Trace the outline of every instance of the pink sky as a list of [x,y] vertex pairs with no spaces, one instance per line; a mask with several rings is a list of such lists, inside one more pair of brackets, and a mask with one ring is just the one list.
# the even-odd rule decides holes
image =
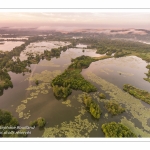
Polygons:
[[39,29],[62,29],[69,30],[82,28],[81,29],[87,28],[91,29],[96,28],[106,28],[104,29],[111,28],[135,28],[150,29],[150,13],[142,12],[139,13],[135,12],[124,12],[126,13],[120,12],[91,12],[87,13],[83,12],[84,13],[74,12],[58,12],[8,12],[0,12],[0,27],[9,27],[13,28],[20,27],[35,27]]

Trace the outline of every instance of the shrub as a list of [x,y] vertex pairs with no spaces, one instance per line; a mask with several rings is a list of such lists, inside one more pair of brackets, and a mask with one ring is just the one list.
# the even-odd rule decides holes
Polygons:
[[46,122],[44,118],[40,117],[37,119],[37,124],[39,128],[43,128],[45,126]]
[[106,96],[102,93],[100,93],[99,96],[101,99],[106,99]]
[[30,124],[31,127],[35,127],[34,126],[36,127],[38,124],[37,125],[37,120],[33,121],[31,121]]
[[113,115],[117,115],[122,113],[125,112],[125,109],[118,104],[119,103],[112,101],[114,100],[110,100],[110,101],[105,103],[105,106],[108,111],[109,112]]
[[105,135],[105,137],[138,137],[131,131],[130,130],[130,129],[123,125],[124,124],[113,122],[109,122],[111,123],[107,123],[103,124],[101,128]]

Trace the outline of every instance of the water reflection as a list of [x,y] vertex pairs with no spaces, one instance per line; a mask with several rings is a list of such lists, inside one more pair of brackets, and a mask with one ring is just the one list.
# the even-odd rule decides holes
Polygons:
[[150,93],[150,86],[149,82],[145,81],[146,80],[142,79],[146,77],[145,72],[147,72],[148,69],[146,67],[147,63],[140,58],[135,56],[126,56],[128,57],[115,58],[111,58],[94,62],[91,64],[89,68],[83,70],[82,73],[85,77],[87,73],[88,72],[90,71],[106,80],[116,85],[120,88],[122,89],[124,84],[130,84],[137,87],[138,88],[149,91]]
[[21,61],[26,60],[27,60],[28,54],[32,54],[31,53],[35,56],[35,54],[40,54],[44,53],[44,50],[49,50],[49,51],[53,48],[57,48],[61,46],[65,46],[70,44],[69,42],[53,41],[44,41],[40,42],[37,42],[31,43],[26,47],[24,51],[22,51],[20,55],[20,59]]
[[1,42],[5,44],[0,44],[0,51],[10,51],[14,48],[23,44],[25,42],[17,41],[3,41]]
[[[0,103],[1,109],[6,109],[13,113],[13,115],[19,119],[20,125],[24,126],[29,124],[29,122],[41,117],[45,118],[47,122],[46,127],[52,127],[56,125],[60,125],[64,121],[68,122],[74,119],[74,116],[78,115],[78,112],[82,104],[77,101],[77,96],[83,92],[79,91],[73,91],[72,95],[68,96],[68,101],[71,102],[72,107],[68,107],[62,103],[64,101],[60,100],[58,101],[53,94],[52,88],[48,89],[48,94],[39,93],[37,97],[38,98],[34,98],[26,104],[26,108],[25,113],[30,112],[31,116],[27,119],[19,118],[16,112],[16,108],[21,104],[23,100],[27,99],[31,94],[32,91],[25,90],[31,86],[35,86],[35,82],[29,80],[24,80],[29,77],[33,77],[36,73],[41,74],[41,72],[46,70],[52,72],[58,70],[62,72],[71,64],[71,58],[75,58],[82,55],[94,57],[98,57],[102,55],[96,54],[96,50],[90,49],[82,49],[86,46],[81,44],[76,48],[72,48],[68,49],[64,52],[62,51],[59,58],[53,58],[49,61],[45,60],[45,59],[40,61],[39,64],[32,64],[31,67],[32,73],[26,73],[24,77],[22,74],[17,74],[10,72],[9,73],[12,79],[13,85],[14,85],[13,89],[4,90],[4,94],[0,98]],[[99,76],[107,81],[112,83],[122,89],[123,85],[124,84],[128,83],[137,87],[145,90],[150,91],[150,84],[142,79],[147,76],[143,73],[147,72],[146,65],[148,64],[140,58],[133,56],[127,56],[129,57],[115,58],[111,58],[94,62],[86,69],[83,69],[82,74],[87,80],[87,72],[92,72],[98,76]],[[20,57],[24,57],[23,53],[28,52],[43,52],[47,48],[59,47],[60,42],[53,43],[47,42],[41,42],[29,45],[26,49],[21,55]],[[103,137],[104,135],[101,130],[100,126],[108,121],[115,121],[119,122],[122,115],[118,116],[114,118],[109,115],[106,119],[104,116],[107,112],[103,106],[100,107],[103,111],[103,115],[100,121],[97,121],[99,127],[97,131],[91,132],[90,136],[97,137]],[[37,129],[32,132],[31,137],[41,137],[44,131],[40,131]],[[92,122],[93,121],[89,113],[85,114],[85,118]],[[126,113],[125,115],[129,118],[131,116]],[[67,43],[61,43],[62,45]]]

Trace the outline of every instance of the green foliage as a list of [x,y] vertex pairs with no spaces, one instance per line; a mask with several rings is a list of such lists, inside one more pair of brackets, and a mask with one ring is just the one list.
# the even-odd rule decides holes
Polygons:
[[123,90],[129,93],[130,95],[134,96],[134,97],[139,99],[149,104],[150,104],[150,93],[146,91],[139,89],[131,85],[127,84],[126,83],[123,87]]
[[[59,75],[54,79],[52,81],[52,86],[54,86],[58,85],[58,87],[68,87],[68,91],[69,89],[70,88],[76,90],[81,90],[85,92],[92,92],[96,91],[96,88],[89,82],[84,79],[80,73],[80,71],[78,70],[71,70],[67,69],[69,70],[65,70],[65,72],[60,75]],[[70,94],[70,91],[69,92]]]
[[146,68],[149,69],[150,69],[150,65],[147,65]]
[[90,109],[89,110],[91,114],[94,118],[99,119],[100,117],[101,112],[98,104],[97,104],[93,102],[90,104]]
[[36,126],[34,127],[38,126],[39,128],[43,128],[46,124],[46,122],[44,118],[40,117],[38,118],[36,119],[38,120],[32,121],[30,122],[30,126],[32,127]]
[[63,46],[63,47],[56,48],[52,48],[50,51],[46,50],[44,50],[43,60],[45,58],[47,60],[49,60],[53,57],[59,57],[61,53],[61,51],[66,51],[67,50],[67,46]]
[[69,96],[72,92],[69,86],[65,87],[56,85],[57,86],[53,86],[53,90],[54,94],[57,98],[65,98]]
[[83,55],[74,59],[72,59],[72,61],[73,63],[67,68],[72,69],[81,69],[89,67],[89,64],[90,66],[91,62],[96,61],[96,60],[88,56],[85,56]]
[[4,89],[8,89],[10,86],[12,89],[13,85],[11,81],[11,79],[9,75],[6,70],[4,70],[0,69],[0,94],[1,92],[2,94]]
[[138,137],[131,131],[130,130],[130,129],[123,125],[124,124],[113,122],[109,122],[111,123],[107,123],[103,124],[101,128],[105,135],[105,137]]
[[110,56],[116,51],[109,51],[105,54],[109,56]]
[[128,55],[132,53],[130,52],[126,52],[118,51],[120,52],[116,52],[114,55],[114,57],[118,58],[119,57],[123,57]]
[[87,107],[89,108],[92,102],[93,102],[92,97],[87,94],[85,94],[83,98],[83,102],[86,106]]
[[125,109],[118,104],[119,103],[112,101],[114,100],[110,100],[110,101],[105,103],[105,106],[108,111],[109,112],[113,115],[117,115],[122,113],[125,112]]
[[0,110],[0,125],[5,126],[7,124],[9,124],[12,118],[12,116],[10,112],[6,111]]
[[83,102],[88,109],[91,114],[94,118],[99,119],[100,117],[101,111],[99,105],[94,102],[91,97],[92,96],[90,96],[87,94],[86,93],[83,97]]
[[150,65],[147,65],[146,67],[148,70],[149,68],[148,73],[144,73],[146,74],[147,78],[142,78],[145,80],[149,82],[150,82],[150,69]]
[[28,60],[20,61],[19,57],[17,60],[18,61],[13,61],[11,60],[7,63],[6,68],[11,71],[16,73],[29,72],[29,71],[30,70],[25,67],[28,66],[29,62]]
[[31,64],[38,64],[39,63],[41,58],[42,58],[42,55],[36,54],[36,55],[35,57],[33,53],[29,53],[28,56],[27,61],[22,61],[27,63],[25,67],[28,65],[29,67],[30,65]]
[[32,121],[28,124],[32,127],[34,127],[35,125],[35,128],[38,124],[37,125],[37,120],[33,121]]
[[150,82],[150,78],[143,78],[144,80]]
[[37,124],[39,128],[43,128],[45,126],[46,122],[44,118],[40,117],[37,119]]
[[97,53],[101,54],[105,54],[109,56],[111,56],[115,52],[114,57],[121,57],[129,55],[134,55],[139,57],[148,62],[150,62],[150,51],[149,53],[150,46],[147,44],[146,44],[139,42],[132,41],[126,40],[120,40],[114,39],[112,40],[109,36],[109,39],[106,35],[106,37],[99,37],[98,39],[92,38],[94,39],[82,39],[83,41],[87,41],[88,44],[92,44],[87,48],[96,48],[97,50],[96,54]]
[[99,97],[102,99],[106,99],[106,98],[105,94],[101,93],[100,92]]
[[3,110],[0,109],[0,125],[5,126],[13,126],[14,127],[19,125],[18,121],[15,117],[14,118],[10,112]]
[[[54,94],[58,97],[62,98],[67,97],[70,93],[71,95],[71,89],[77,90],[81,90],[85,92],[92,92],[96,91],[96,88],[89,82],[84,79],[80,73],[82,68],[85,68],[89,66],[92,61],[96,61],[94,59],[88,56],[82,56],[75,59],[72,59],[72,61],[73,63],[69,66],[67,70],[65,70],[62,74],[57,76],[57,77],[53,79],[51,85],[52,85]],[[67,91],[68,89],[68,93]]]
[[150,70],[149,68],[148,73],[145,73],[148,79],[149,77],[150,79]]
[[13,126],[14,127],[19,125],[19,124],[18,120],[14,117],[13,116],[8,124],[9,126]]
[[[14,127],[10,129],[5,128],[7,129],[0,129],[0,133],[1,131],[3,134],[0,134],[0,136],[5,137],[9,137],[13,136],[11,137],[16,136],[13,134],[17,131],[16,128],[19,124],[18,120],[12,116],[12,114],[10,112],[3,110],[0,109],[0,126],[3,127]],[[12,131],[12,134],[4,134],[4,131],[5,132],[10,132],[11,133]]]

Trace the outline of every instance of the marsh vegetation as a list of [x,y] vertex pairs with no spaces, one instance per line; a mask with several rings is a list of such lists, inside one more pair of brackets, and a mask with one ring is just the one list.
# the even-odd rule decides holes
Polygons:
[[125,109],[118,104],[118,103],[113,100],[109,100],[111,101],[105,103],[105,106],[108,111],[109,112],[113,115],[117,115],[122,113],[125,112]]
[[17,118],[14,117],[9,111],[3,110],[0,109],[0,137],[25,137],[28,135],[21,134],[17,134],[18,130],[19,132],[22,131],[18,129],[17,126],[19,126],[19,122],[18,122]]
[[44,118],[40,117],[38,118],[36,119],[38,120],[32,121],[30,122],[30,126],[33,127],[39,126],[37,127],[41,128],[45,128],[44,127],[46,124],[46,120]]
[[147,77],[148,78],[145,78],[143,79],[149,82],[150,82],[150,65],[147,65],[146,67],[148,70],[149,68],[148,73],[145,73]]
[[104,131],[105,137],[130,137],[134,138],[132,137],[138,137],[131,131],[130,130],[130,129],[123,125],[124,124],[114,122],[110,122],[110,123],[103,124],[102,127],[101,126],[103,133]]
[[80,73],[83,68],[87,68],[93,60],[94,62],[95,60],[88,56],[82,56],[75,59],[72,59],[72,64],[60,75],[59,75],[54,79],[52,81],[51,85],[52,85],[55,96],[65,98],[69,95],[71,94],[71,89],[76,90],[82,90],[83,92],[87,92],[87,93],[96,91],[96,87],[95,87],[89,82],[84,79]]
[[99,105],[92,100],[92,97],[87,94],[86,93],[83,97],[83,102],[87,108],[88,110],[94,118],[99,119],[101,114],[101,111]]
[[[149,45],[134,41],[111,39],[108,37],[85,33],[84,38],[72,39],[72,33],[65,34],[59,33],[53,33],[53,35],[31,37],[23,41],[25,43],[7,52],[0,52],[0,90],[2,93],[5,88],[14,87],[5,91],[1,97],[0,106],[6,108],[15,114],[17,113],[19,119],[23,125],[30,124],[31,127],[37,126],[37,127],[45,129],[39,132],[36,127],[31,136],[40,137],[38,136],[49,137],[102,137],[104,132],[106,137],[123,137],[150,136],[149,120],[149,106],[143,103],[143,101],[149,104],[149,93],[131,86],[124,86],[127,92],[122,91],[122,85],[128,82],[134,85],[139,82],[139,86],[148,89],[150,83],[143,80],[145,70],[139,71],[141,66],[150,69],[148,62],[150,61]],[[149,70],[147,71],[145,80],[149,80]],[[13,119],[12,123],[18,123],[18,121]],[[29,123],[28,119],[35,120]],[[141,57],[138,59],[133,56]],[[40,113],[42,117],[38,118]],[[11,115],[7,115],[9,120],[10,116]]]
[[129,94],[134,96],[134,97],[139,99],[149,104],[150,104],[150,93],[146,91],[139,89],[131,85],[127,84],[126,83],[123,87],[123,90],[129,93]]

